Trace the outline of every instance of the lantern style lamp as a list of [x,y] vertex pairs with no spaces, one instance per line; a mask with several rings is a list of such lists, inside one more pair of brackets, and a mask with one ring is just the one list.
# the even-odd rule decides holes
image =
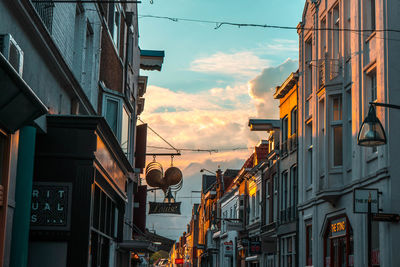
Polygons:
[[367,117],[364,120],[361,126],[358,136],[357,141],[359,146],[373,147],[382,145],[386,144],[386,137],[385,132],[382,125],[380,121],[377,117],[374,105],[371,104],[369,110]]

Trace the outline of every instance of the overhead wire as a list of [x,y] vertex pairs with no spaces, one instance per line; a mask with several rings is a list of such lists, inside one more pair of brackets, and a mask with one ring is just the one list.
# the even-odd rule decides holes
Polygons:
[[234,26],[241,27],[250,27],[271,28],[275,29],[296,30],[301,29],[301,30],[324,31],[324,30],[331,31],[339,31],[360,32],[391,32],[400,33],[400,30],[394,29],[374,29],[376,30],[368,29],[361,29],[339,28],[316,28],[312,27],[310,28],[299,26],[301,27],[291,26],[286,26],[266,24],[242,23],[223,21],[207,20],[199,19],[181,18],[175,17],[163,16],[151,15],[147,14],[145,15],[140,15],[139,18],[149,18],[166,19],[175,22],[183,21],[204,23],[215,24],[215,28],[213,29],[218,29],[224,25]]

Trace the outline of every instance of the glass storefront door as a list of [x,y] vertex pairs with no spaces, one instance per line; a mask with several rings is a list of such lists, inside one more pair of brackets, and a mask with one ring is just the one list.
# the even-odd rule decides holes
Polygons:
[[325,256],[324,267],[349,267],[354,266],[353,247],[353,239],[352,230],[347,218],[343,216],[342,218],[331,220],[329,224],[328,223],[329,227],[326,231],[325,240]]

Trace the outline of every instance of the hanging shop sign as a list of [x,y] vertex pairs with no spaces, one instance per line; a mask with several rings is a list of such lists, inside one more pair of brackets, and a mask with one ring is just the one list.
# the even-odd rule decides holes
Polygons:
[[225,256],[228,256],[233,255],[233,241],[231,240],[229,241],[227,241],[223,243],[224,247],[224,252]]
[[169,203],[157,202],[149,202],[149,214],[158,214],[162,213],[177,214],[181,214],[180,208],[181,206],[181,202],[173,202]]
[[69,230],[70,224],[71,203],[72,195],[72,183],[56,183],[34,182],[32,192],[31,215],[30,225],[33,230]]
[[354,189],[353,194],[353,209],[354,213],[368,213],[368,200],[371,196],[371,213],[378,213],[379,211],[379,206],[378,189],[371,189],[357,188],[359,189]]
[[330,224],[331,234],[332,237],[341,236],[345,235],[347,230],[347,219],[344,217],[334,220],[332,220]]

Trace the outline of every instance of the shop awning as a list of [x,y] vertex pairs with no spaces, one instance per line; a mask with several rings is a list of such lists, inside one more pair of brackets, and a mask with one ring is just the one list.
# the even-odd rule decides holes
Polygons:
[[118,247],[121,249],[130,251],[139,252],[155,252],[158,250],[157,246],[152,243],[151,241],[143,240],[125,240],[122,242],[118,243]]
[[9,133],[13,133],[24,126],[30,124],[39,117],[47,113],[48,109],[41,101],[29,86],[25,82],[4,56],[0,52],[0,127],[4,129]]
[[162,66],[165,54],[164,51],[152,50],[140,50],[140,68],[144,70],[156,70],[161,71]]
[[260,260],[260,255],[253,255],[255,256],[250,256],[245,258],[246,263],[247,262],[251,262],[258,261]]

